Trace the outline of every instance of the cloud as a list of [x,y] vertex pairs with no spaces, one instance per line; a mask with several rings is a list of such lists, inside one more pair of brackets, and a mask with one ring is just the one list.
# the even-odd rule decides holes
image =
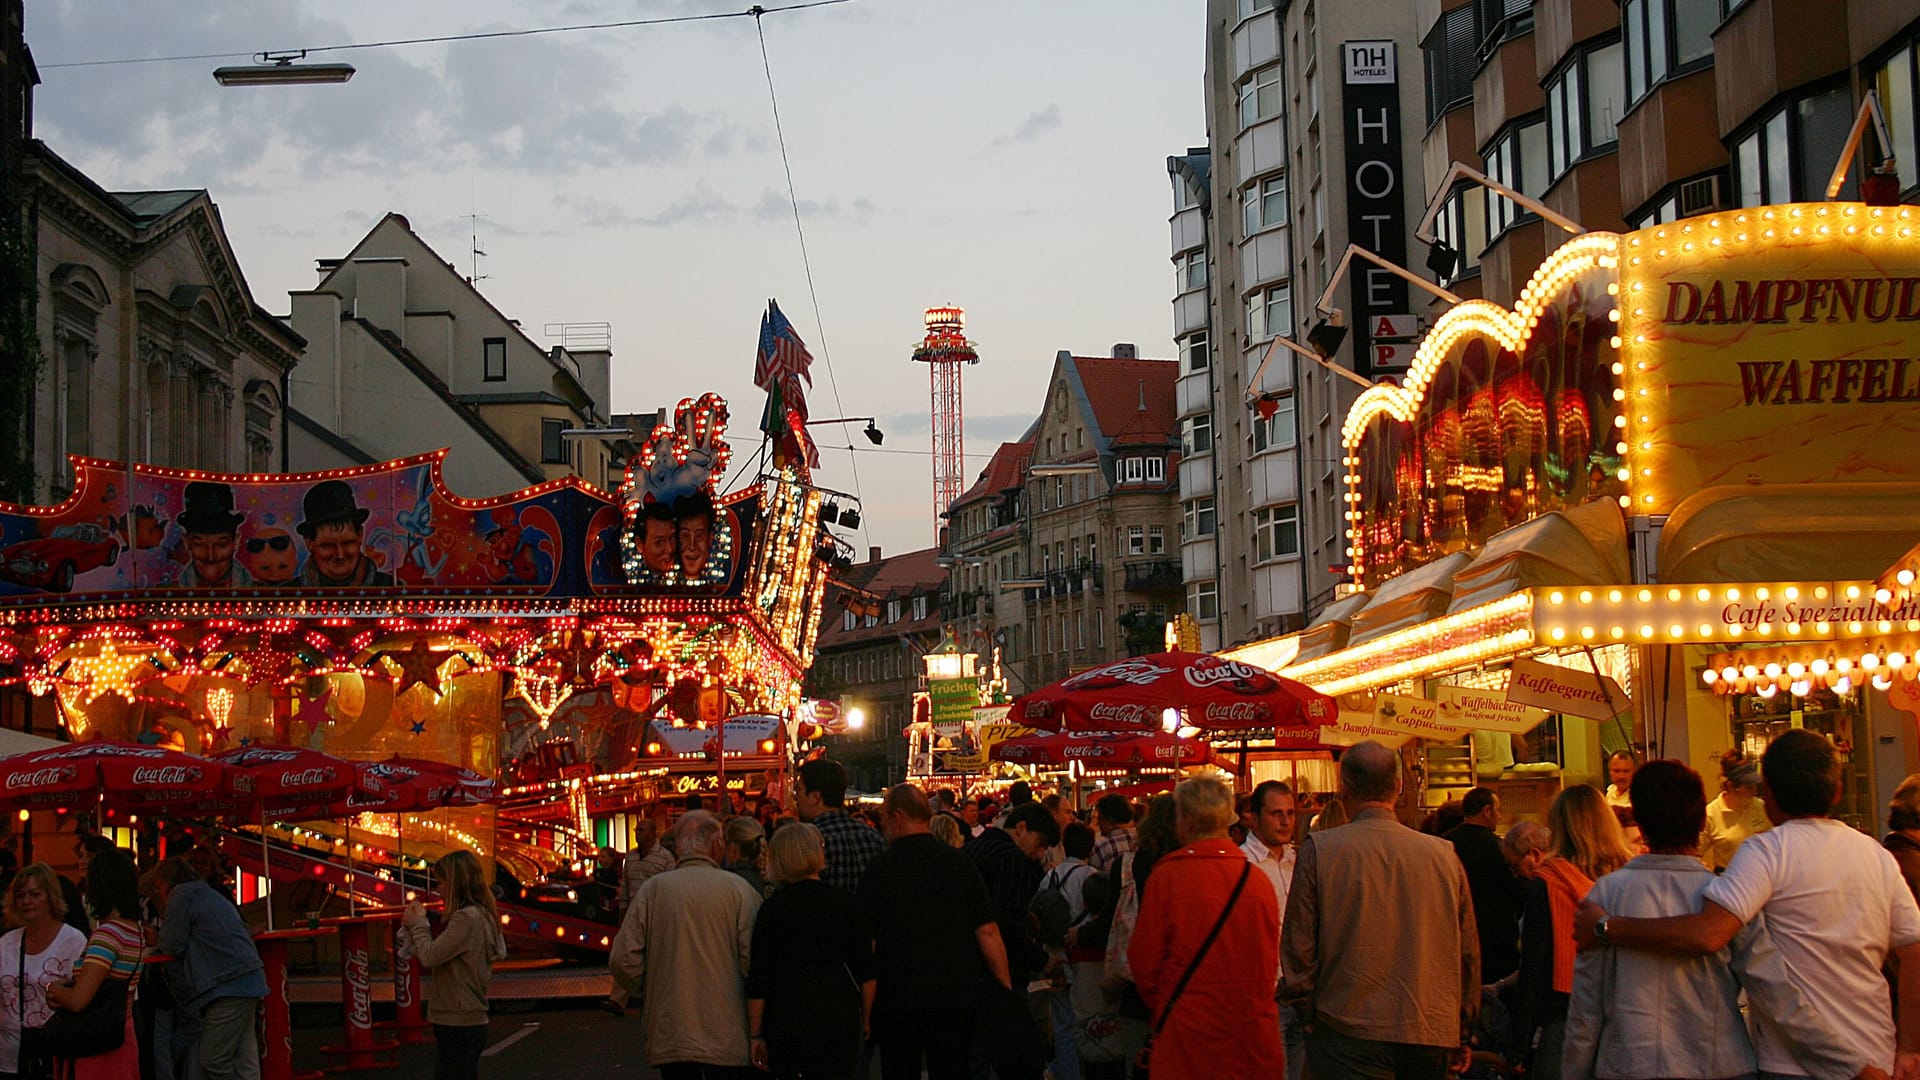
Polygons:
[[[878,212],[878,206],[868,197],[861,196],[844,203],[837,196],[819,200],[803,198],[798,200],[798,208],[803,221],[844,221],[859,225],[867,224]],[[757,222],[767,224],[791,220],[795,204],[785,192],[772,188],[765,188],[751,213]]]
[[1061,127],[1061,111],[1057,103],[1049,103],[1046,107],[1032,113],[1013,130],[995,138],[991,144],[996,147],[1035,141]]
[[[1035,413],[979,415],[969,413],[964,420],[965,434],[970,444],[977,440],[992,443],[1015,441],[1034,423]],[[930,432],[930,420],[926,411],[889,414],[880,418],[880,426],[890,435],[898,434],[902,436],[924,434]],[[977,448],[969,446],[970,453]]]
[[738,216],[739,208],[703,180],[654,214],[635,214],[630,208],[591,196],[562,193],[554,195],[553,202],[556,207],[568,212],[580,225],[594,229],[611,229],[645,227],[669,227],[691,224],[718,224],[732,221]]
[[[46,80],[35,98],[41,135],[111,186],[199,185],[218,175],[226,189],[248,182],[272,189],[353,171],[414,166],[427,161],[438,171],[467,168],[572,176],[592,169],[674,164],[766,154],[769,144],[766,126],[709,109],[635,95],[636,64],[629,53],[603,51],[586,35],[453,42],[438,52],[427,47],[314,54],[316,59],[347,60],[358,69],[352,81],[340,86],[220,88],[209,72],[223,62],[240,63],[263,46],[341,44],[365,37],[293,0],[214,0],[177,10],[136,0],[35,6],[28,36]],[[65,61],[232,52],[235,59],[67,68],[49,66]],[[459,30],[507,29],[502,23]]]

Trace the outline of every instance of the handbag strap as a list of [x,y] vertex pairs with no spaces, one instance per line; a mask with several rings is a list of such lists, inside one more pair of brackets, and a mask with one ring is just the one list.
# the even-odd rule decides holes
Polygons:
[[19,932],[18,952],[19,970],[16,983],[16,993],[20,1028],[23,1032],[27,1026],[25,1020],[26,1014],[25,1003],[26,991],[25,968],[26,944],[26,932],[23,927]]
[[1252,864],[1243,860],[1243,871],[1230,894],[1220,915],[1171,993],[1152,1029],[1149,1040],[1158,1035],[1168,1021],[1172,1010],[1222,930],[1249,878]]

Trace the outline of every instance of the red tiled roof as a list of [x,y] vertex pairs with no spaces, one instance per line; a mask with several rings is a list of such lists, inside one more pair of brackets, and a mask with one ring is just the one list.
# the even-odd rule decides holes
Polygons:
[[[815,646],[822,649],[901,635],[940,630],[941,622],[939,593],[947,579],[947,570],[938,564],[940,549],[931,548],[855,565],[833,579]],[[845,597],[848,588],[870,594],[882,604],[882,621],[871,627],[860,625],[849,631],[842,628]],[[904,618],[892,623],[884,621],[885,601],[891,598],[904,599],[921,594],[929,596],[927,619],[912,619],[910,604],[904,605]]]
[[1166,443],[1178,433],[1175,384],[1179,371],[1175,360],[1136,360],[1087,357],[1072,357],[1092,412],[1095,426],[1114,445],[1136,445]]
[[950,510],[985,498],[994,497],[1023,484],[1025,470],[1032,457],[1034,445],[1030,442],[1002,442],[971,487],[951,504]]

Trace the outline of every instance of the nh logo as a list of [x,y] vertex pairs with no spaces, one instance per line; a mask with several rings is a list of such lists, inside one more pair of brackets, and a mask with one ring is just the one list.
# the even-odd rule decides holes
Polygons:
[[1389,41],[1344,42],[1345,62],[1345,81],[1349,84],[1392,84],[1396,79],[1393,43]]

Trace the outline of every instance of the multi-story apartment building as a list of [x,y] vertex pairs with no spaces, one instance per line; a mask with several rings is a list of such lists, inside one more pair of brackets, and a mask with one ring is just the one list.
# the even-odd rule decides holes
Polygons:
[[1176,362],[1138,358],[1133,345],[1116,345],[1107,358],[1058,353],[1039,416],[1021,441],[1002,445],[977,480],[948,510],[945,561],[952,572],[948,606],[959,643],[986,658],[997,644],[1012,692],[1022,692],[1108,660],[1158,649],[1166,620],[1182,609],[1182,580],[1178,548],[1182,513],[1176,497],[1181,448],[1175,406]]
[[317,288],[292,294],[292,322],[312,343],[289,395],[293,468],[320,469],[387,459],[452,446],[444,467],[449,486],[458,494],[481,498],[572,474],[605,488],[620,482],[615,464],[624,448],[613,439],[569,436],[566,432],[609,428],[611,351],[606,328],[582,347],[538,344],[413,231],[404,216],[389,213],[342,258],[320,260]]
[[943,630],[942,597],[948,583],[939,548],[930,548],[885,558],[875,546],[866,560],[836,574],[826,599],[817,639],[815,661],[806,681],[808,694],[839,699],[845,709],[859,709],[866,719],[861,728],[831,738],[827,753],[847,765],[854,788],[877,791],[905,777],[908,747],[904,729],[913,721],[914,694],[922,687],[924,671],[919,657],[939,643]]
[[[1181,550],[1189,610],[1200,623],[1203,646],[1215,648],[1292,629],[1333,598],[1345,546],[1340,513],[1339,423],[1360,388],[1353,382],[1284,350],[1260,366],[1276,335],[1300,340],[1319,317],[1314,307],[1352,241],[1395,261],[1403,261],[1421,204],[1412,152],[1421,132],[1413,9],[1349,0],[1208,0],[1206,89],[1209,146],[1168,160],[1174,191],[1175,332],[1181,367],[1179,406],[1183,435],[1181,497],[1190,523]],[[1396,374],[1411,359],[1411,347],[1373,335],[1379,316],[1413,313],[1405,285],[1376,268],[1357,263],[1333,298],[1349,329],[1331,361],[1367,377]],[[1254,396],[1269,398],[1268,416],[1249,407]]]
[[[1892,146],[1884,149],[1870,130],[1864,147],[1869,164],[1892,152],[1909,198],[1920,184],[1917,48],[1920,44],[1920,3],[1915,0],[1843,0],[1817,5],[1774,0],[1420,0],[1419,8],[1428,126],[1420,151],[1428,189],[1437,189],[1454,160],[1481,170],[1589,229],[1641,228],[1734,207],[1821,199],[1865,93],[1874,92],[1890,126]],[[1456,292],[1510,304],[1544,255],[1565,239],[1565,232],[1500,196],[1463,181],[1450,190],[1434,231],[1463,257],[1449,286]],[[1857,191],[1857,169],[1841,195]]]

